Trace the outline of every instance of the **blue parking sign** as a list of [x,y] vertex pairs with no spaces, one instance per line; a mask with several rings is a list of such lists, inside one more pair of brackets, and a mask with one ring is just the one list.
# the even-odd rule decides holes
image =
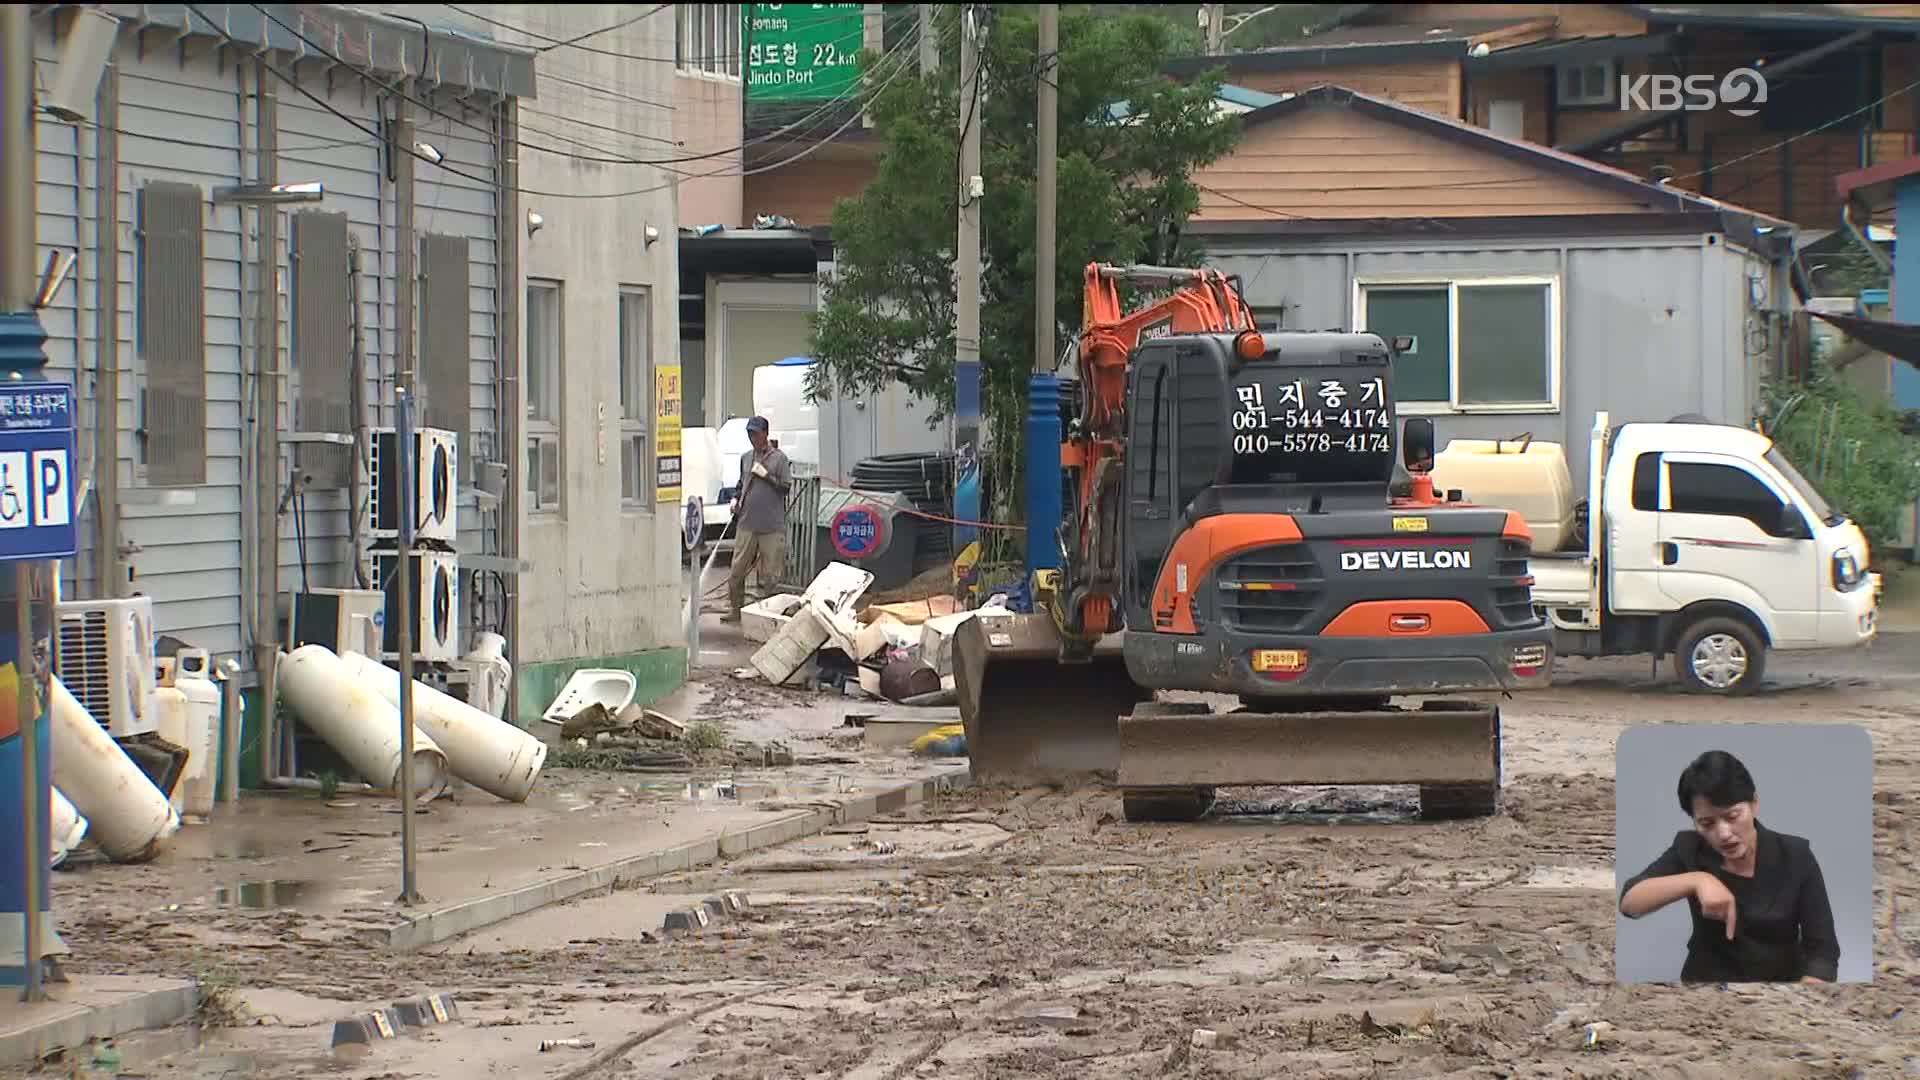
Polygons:
[[0,561],[65,559],[77,552],[77,530],[74,518],[75,452],[74,396],[71,386],[61,383],[0,381]]

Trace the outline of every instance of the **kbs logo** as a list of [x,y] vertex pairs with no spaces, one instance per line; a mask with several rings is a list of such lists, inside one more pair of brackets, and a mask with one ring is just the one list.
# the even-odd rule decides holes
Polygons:
[[1659,75],[1621,76],[1620,107],[1622,111],[1709,111],[1725,105],[1731,115],[1745,117],[1754,116],[1768,100],[1768,84],[1761,72],[1752,68],[1736,68],[1720,78],[1704,75],[1685,76]]
[[1463,549],[1450,549],[1436,550],[1411,549],[1340,553],[1340,568],[1346,572],[1375,572],[1405,570],[1467,570],[1472,568],[1471,551]]

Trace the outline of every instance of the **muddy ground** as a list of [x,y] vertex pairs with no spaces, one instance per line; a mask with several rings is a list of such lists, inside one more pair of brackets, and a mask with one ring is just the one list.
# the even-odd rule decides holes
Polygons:
[[[1494,820],[1433,825],[1413,822],[1396,793],[1298,790],[1239,793],[1214,820],[1187,826],[1127,826],[1111,794],[969,791],[909,816],[858,826],[633,891],[577,902],[560,917],[506,925],[420,955],[383,955],[358,944],[327,914],[205,908],[166,914],[95,906],[66,925],[77,971],[201,972],[217,990],[214,1020],[261,1023],[213,1032],[199,1050],[140,1070],[150,1077],[807,1077],[1426,1077],[1920,1076],[1920,853],[1912,846],[1920,788],[1920,638],[1898,637],[1832,662],[1776,662],[1769,693],[1734,705],[1677,693],[1667,672],[1651,685],[1645,663],[1577,664],[1555,688],[1505,706],[1509,782],[1505,812]],[[1627,724],[1734,722],[1862,724],[1877,750],[1874,984],[1680,990],[1613,985],[1613,741]],[[351,1064],[326,1060],[327,1020],[348,1006],[431,989],[459,995],[461,1022]],[[658,940],[633,912],[724,888],[742,889],[756,905],[745,917],[697,936]],[[583,1037],[595,1047],[539,1053],[538,1040]]]

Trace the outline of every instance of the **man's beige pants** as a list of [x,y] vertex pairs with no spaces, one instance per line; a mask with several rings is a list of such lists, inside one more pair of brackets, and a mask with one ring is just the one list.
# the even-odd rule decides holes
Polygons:
[[762,533],[743,531],[738,534],[732,556],[728,580],[730,617],[737,621],[745,604],[747,579],[750,571],[757,573],[759,587],[764,595],[771,595],[784,575],[785,547],[786,535],[780,532]]

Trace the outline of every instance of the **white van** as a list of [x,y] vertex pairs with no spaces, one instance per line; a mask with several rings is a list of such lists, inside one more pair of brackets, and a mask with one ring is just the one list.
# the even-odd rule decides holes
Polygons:
[[[1598,413],[1591,436],[1587,528],[1558,528],[1576,517],[1570,499],[1548,498],[1522,516],[1548,519],[1534,536],[1567,534],[1572,550],[1534,550],[1529,560],[1533,602],[1555,628],[1555,652],[1564,656],[1673,655],[1676,674],[1694,688],[1724,695],[1757,690],[1769,650],[1847,649],[1875,637],[1881,577],[1868,572],[1869,545],[1860,527],[1832,508],[1767,436],[1748,429],[1702,422],[1632,423],[1611,429],[1606,413]],[[1495,490],[1465,491],[1468,500],[1488,505],[1519,503],[1547,488],[1571,493],[1563,478],[1511,496]],[[1455,457],[1454,472],[1486,463],[1454,455],[1452,445],[1436,461],[1436,486],[1442,486],[1446,458]]]

